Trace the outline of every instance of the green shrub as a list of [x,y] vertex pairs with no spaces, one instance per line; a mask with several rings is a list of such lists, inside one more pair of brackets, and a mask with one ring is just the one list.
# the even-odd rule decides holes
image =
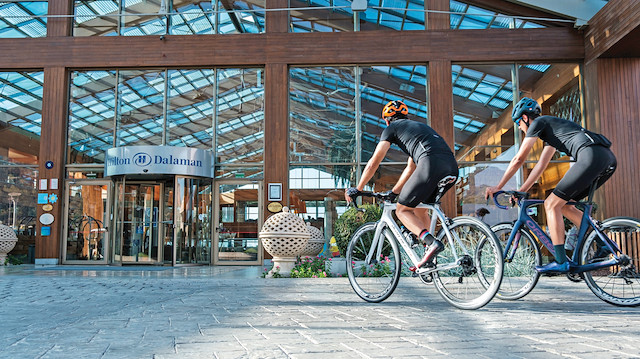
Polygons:
[[[320,256],[313,258],[309,257],[303,258],[298,258],[296,264],[291,272],[291,278],[323,278],[331,276],[330,267],[331,262],[326,260],[325,256]],[[326,263],[330,263],[327,266]]]
[[364,204],[359,208],[364,209],[364,212],[359,211],[352,207],[341,215],[336,221],[334,227],[334,236],[341,256],[345,257],[347,246],[352,236],[360,226],[368,222],[374,222],[379,220],[382,213],[382,209],[379,205],[373,204]]

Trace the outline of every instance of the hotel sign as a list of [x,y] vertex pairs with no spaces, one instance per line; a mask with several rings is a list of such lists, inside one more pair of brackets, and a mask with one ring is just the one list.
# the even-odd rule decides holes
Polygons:
[[106,151],[105,166],[105,176],[110,176],[130,174],[162,174],[185,175],[212,178],[212,157],[211,152],[202,149],[170,146],[126,146],[122,147],[111,148]]

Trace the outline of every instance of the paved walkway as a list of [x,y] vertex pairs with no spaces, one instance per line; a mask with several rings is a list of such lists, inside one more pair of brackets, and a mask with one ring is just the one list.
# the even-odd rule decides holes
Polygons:
[[584,283],[573,283],[562,277],[543,277],[533,292],[522,300],[507,302],[496,299],[480,310],[462,311],[447,305],[432,287],[412,278],[402,278],[398,289],[387,301],[377,304],[365,303],[354,294],[346,278],[307,279],[260,279],[261,267],[118,268],[64,267],[41,269],[24,266],[0,268],[0,358],[155,358],[159,359],[218,358],[576,358],[640,358],[640,308],[618,308],[601,301],[591,293]]

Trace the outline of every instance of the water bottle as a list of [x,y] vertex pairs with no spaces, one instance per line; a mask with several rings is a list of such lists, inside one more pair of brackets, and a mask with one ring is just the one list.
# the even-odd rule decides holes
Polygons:
[[415,237],[412,232],[407,229],[406,227],[402,226],[401,225],[401,230],[407,243],[408,243],[411,248],[413,248],[418,245],[417,241],[415,238]]
[[574,226],[573,225],[567,233],[566,234],[564,247],[565,245],[565,250],[569,250],[572,251],[576,248],[575,247],[577,240],[578,229]]

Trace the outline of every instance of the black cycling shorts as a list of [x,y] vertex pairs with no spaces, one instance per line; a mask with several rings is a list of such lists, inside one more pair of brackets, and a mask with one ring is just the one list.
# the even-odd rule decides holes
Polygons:
[[598,188],[608,180],[615,171],[617,164],[615,156],[610,149],[599,145],[592,145],[579,150],[576,161],[570,168],[553,191],[554,194],[564,200],[568,201],[572,200],[579,201],[588,195],[592,184],[597,178],[597,183],[596,188]]
[[[421,203],[433,203],[438,193],[438,182],[443,178],[447,176],[453,176],[458,177],[458,168],[456,160],[452,155],[446,154],[432,154],[430,155],[421,157],[418,161],[415,170],[403,187],[398,197],[398,203],[408,207],[414,208]],[[455,181],[445,187],[444,193],[455,184]]]

